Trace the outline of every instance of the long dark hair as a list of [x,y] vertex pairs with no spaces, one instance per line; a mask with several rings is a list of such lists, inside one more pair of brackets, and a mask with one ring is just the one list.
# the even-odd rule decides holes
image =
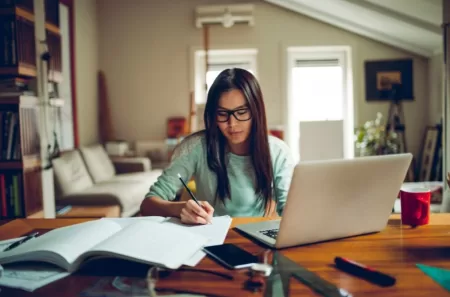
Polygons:
[[231,90],[236,89],[241,91],[246,99],[252,116],[252,122],[250,136],[251,157],[256,179],[256,194],[260,194],[264,200],[264,207],[266,211],[269,207],[272,196],[273,171],[268,141],[268,137],[267,124],[264,101],[260,86],[253,74],[243,69],[235,68],[224,70],[220,73],[213,83],[208,93],[204,115],[204,119],[207,150],[207,159],[209,168],[216,173],[217,179],[217,185],[216,196],[224,202],[226,198],[231,199],[229,181],[227,171],[225,156],[227,142],[217,125],[217,113],[219,101],[222,94]]

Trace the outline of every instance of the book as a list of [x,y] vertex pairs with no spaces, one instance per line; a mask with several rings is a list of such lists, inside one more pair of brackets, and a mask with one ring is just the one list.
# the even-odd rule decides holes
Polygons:
[[177,269],[204,247],[209,240],[207,236],[181,228],[174,224],[164,224],[164,218],[156,217],[147,219],[129,220],[125,223],[112,220],[101,219],[55,229],[35,238],[31,239],[11,250],[0,252],[0,265],[29,261],[50,263],[62,268],[70,273],[75,271],[88,262],[100,258],[118,258],[153,265],[157,265],[172,269]]

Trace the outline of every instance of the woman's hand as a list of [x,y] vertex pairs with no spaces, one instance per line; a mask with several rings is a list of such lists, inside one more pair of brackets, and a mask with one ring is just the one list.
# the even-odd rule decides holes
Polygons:
[[208,202],[204,201],[199,202],[201,206],[200,206],[193,200],[191,199],[186,202],[185,207],[181,211],[180,215],[181,221],[185,224],[206,224],[211,223],[213,213],[214,209]]

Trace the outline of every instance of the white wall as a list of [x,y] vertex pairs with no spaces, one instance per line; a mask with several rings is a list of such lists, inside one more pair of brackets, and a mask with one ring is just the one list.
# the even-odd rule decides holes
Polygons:
[[92,144],[99,141],[97,120],[98,118],[97,97],[98,49],[97,12],[97,2],[92,0],[74,0],[75,18],[75,25],[76,85],[77,112],[78,122],[79,139],[80,145]]
[[[182,115],[188,117],[190,88],[189,77],[191,72],[189,55],[191,47],[202,47],[202,30],[194,28],[194,10],[197,5],[204,4],[230,3],[230,1],[198,0],[181,1],[145,0],[133,0],[133,6],[124,1],[98,0],[99,38],[99,68],[105,72],[113,122],[117,137],[131,141],[139,139],[163,139],[166,132],[166,121],[169,116]],[[374,119],[379,110],[387,117],[388,103],[365,102],[364,69],[364,61],[368,60],[401,58],[410,57],[414,59],[414,92],[417,99],[404,105],[406,119],[408,148],[415,154],[419,152],[425,126],[429,121],[428,104],[428,59],[423,58],[368,39],[264,2],[255,2],[255,27],[237,26],[227,29],[219,26],[211,28],[210,42],[212,48],[250,47],[258,49],[258,72],[265,97],[269,125],[283,124],[284,114],[283,106],[286,83],[284,78],[285,49],[289,46],[334,45],[350,45],[352,53],[355,111],[355,125],[362,125],[366,120]]]
[[441,122],[442,118],[443,96],[443,87],[442,83],[443,75],[443,53],[433,56],[429,61],[429,103],[430,101],[429,110],[429,124],[434,125]]

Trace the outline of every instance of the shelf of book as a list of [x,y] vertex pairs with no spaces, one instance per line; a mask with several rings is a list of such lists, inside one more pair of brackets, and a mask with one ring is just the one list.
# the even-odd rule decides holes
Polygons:
[[[36,76],[36,56],[34,24],[35,18],[32,2],[28,4],[24,1],[0,0],[0,28],[4,36],[0,40],[0,76],[19,76],[32,78]],[[61,41],[59,26],[59,2],[56,0],[45,0],[46,14],[46,21],[45,25],[47,37],[48,50],[50,54],[49,67],[49,81],[61,82],[62,76]]]
[[0,68],[0,75],[8,76],[12,75],[14,76],[18,76],[35,77],[36,75],[36,67],[33,65],[28,65],[24,63],[20,62],[19,63],[16,67],[4,67]]
[[20,17],[27,20],[31,22],[34,22],[34,14],[27,9],[23,8],[19,6],[10,6],[8,7],[0,8],[0,15],[5,16],[11,15],[15,15],[18,17]]
[[20,161],[0,161],[0,170],[6,170],[23,169],[27,169],[39,167],[41,165],[40,162],[39,156],[26,156]]
[[[34,7],[33,0],[0,0],[0,15],[9,15],[14,14],[18,16],[28,20],[34,23]],[[45,0],[45,25],[47,29],[55,32],[59,32],[59,0]]]
[[38,116],[38,101],[36,97],[30,96],[0,96],[0,219],[23,218],[42,210],[41,169],[39,147],[40,142]]

